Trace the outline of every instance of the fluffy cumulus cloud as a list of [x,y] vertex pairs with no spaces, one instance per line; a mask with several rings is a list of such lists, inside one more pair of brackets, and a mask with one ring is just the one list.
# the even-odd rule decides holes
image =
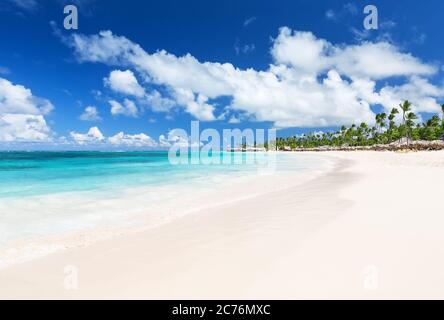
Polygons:
[[138,115],[138,109],[136,105],[132,100],[126,99],[121,103],[114,100],[110,100],[109,103],[111,107],[111,114],[114,116],[122,115],[136,118]]
[[80,116],[79,119],[83,121],[100,121],[101,119],[101,117],[99,115],[99,113],[96,107],[92,106],[87,106],[84,111]]
[[170,142],[168,138],[164,135],[160,135],[159,138],[159,146],[162,147],[171,147],[172,144]]
[[172,129],[174,130],[170,130],[167,136],[163,135],[159,135],[159,141],[158,146],[162,147],[163,148],[167,148],[172,146],[184,148],[190,147],[194,147],[198,145],[203,146],[203,142],[195,143],[191,143],[191,137],[187,136],[189,135],[181,129]]
[[438,87],[428,82],[426,79],[418,77],[412,77],[409,82],[402,84],[403,85],[391,86],[387,85],[380,90],[380,93],[377,97],[379,103],[385,106],[396,106],[406,99],[413,103],[413,110],[416,112],[423,112],[434,113],[439,112],[441,107],[438,101],[443,99],[444,95],[444,87]]
[[88,132],[83,134],[83,133],[72,132],[71,131],[70,136],[74,142],[80,145],[90,145],[99,144],[105,141],[105,138],[101,132],[98,127],[91,127]]
[[106,138],[102,133],[98,127],[92,127],[85,133],[71,132],[70,135],[71,141],[67,140],[67,144],[71,143],[83,146],[122,147],[126,147],[143,148],[141,147],[152,148],[157,147],[159,144],[153,139],[147,135],[143,133],[131,135],[123,132],[117,133],[116,135]]
[[[175,106],[175,102],[170,99],[162,97],[162,95],[156,90],[152,90],[146,91],[139,83],[134,73],[130,70],[120,71],[122,70],[115,70],[110,72],[109,76],[104,79],[104,85],[109,88],[114,92],[123,95],[129,96],[137,101],[137,102],[141,107],[145,107],[149,106],[154,112],[168,112]],[[115,101],[109,101],[112,107],[111,112],[114,115],[120,114],[132,117],[136,117],[139,112],[144,112],[143,108],[139,111],[132,100],[125,100],[123,105]]]
[[145,91],[139,84],[133,72],[129,70],[123,71],[115,70],[110,73],[109,77],[105,78],[104,81],[105,85],[109,86],[113,90],[120,93],[137,97],[142,97],[145,95]]
[[174,93],[174,96],[177,102],[182,105],[185,106],[185,110],[189,113],[195,116],[197,119],[205,121],[212,121],[216,119],[214,115],[214,106],[208,103],[208,97],[204,95],[200,94],[196,94],[192,91],[187,89],[177,88]]
[[386,42],[381,42],[375,43],[365,42],[358,45],[342,46],[336,46],[322,39],[317,39],[311,32],[293,32],[287,28],[282,28],[279,35],[275,41],[271,52],[276,63],[289,65],[293,67],[298,71],[305,72],[311,75],[333,69],[344,75],[351,77],[360,77],[374,79],[382,79],[397,76],[428,75],[434,74],[437,71],[435,66],[424,64],[418,59],[409,54],[401,53],[398,48],[393,45]]
[[0,114],[0,142],[42,142],[51,140],[51,131],[46,122],[43,116],[39,115],[15,114]]
[[36,97],[32,94],[31,90],[21,85],[16,85],[5,79],[0,78],[0,113],[28,114],[37,115],[42,115],[47,114],[52,111],[54,107],[48,100]]
[[[335,45],[308,32],[297,32],[285,27],[280,29],[271,49],[272,62],[267,70],[239,69],[229,63],[201,62],[189,54],[179,57],[162,50],[151,54],[125,37],[117,36],[108,30],[91,36],[76,34],[72,36],[71,42],[79,61],[99,62],[118,67],[131,68],[144,82],[144,90],[132,71],[118,71],[113,78],[111,73],[106,82],[111,89],[141,99],[143,89],[146,93],[150,85],[163,87],[168,97],[157,96],[169,101],[166,109],[171,108],[172,102],[199,120],[210,121],[220,118],[213,100],[225,96],[231,97],[231,102],[227,109],[233,114],[242,114],[244,118],[260,121],[272,121],[278,127],[320,127],[373,121],[374,117],[371,106],[379,104],[388,110],[404,99],[410,99],[417,111],[438,112],[439,108],[438,100],[444,97],[443,88],[430,83],[428,78],[438,71],[436,66],[423,61],[387,42],[364,42],[352,45]],[[386,85],[387,81],[395,78],[397,86]]]
[[0,142],[37,142],[50,141],[52,138],[52,133],[46,121],[44,116],[50,113],[54,108],[50,101],[37,97],[32,94],[31,90],[21,85],[15,84],[3,78],[0,78]]
[[119,146],[140,147],[150,147],[152,148],[158,146],[158,143],[153,139],[147,135],[142,133],[141,134],[131,135],[121,132],[109,138],[108,139],[109,143],[113,145]]

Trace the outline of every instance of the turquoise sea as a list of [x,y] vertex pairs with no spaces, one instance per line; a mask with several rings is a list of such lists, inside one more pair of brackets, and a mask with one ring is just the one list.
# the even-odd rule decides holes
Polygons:
[[[144,186],[164,184],[171,184],[186,180],[191,184],[193,180],[216,174],[239,174],[251,172],[261,167],[267,167],[269,159],[265,156],[253,154],[239,153],[219,153],[211,156],[220,162],[208,165],[192,164],[190,154],[188,163],[176,165],[170,164],[167,151],[151,151],[149,152],[0,152],[0,198],[32,196],[67,192],[88,191],[110,191],[127,187]],[[280,155],[275,170],[300,170],[306,168],[310,163],[294,161],[290,163],[285,163],[285,155]],[[229,163],[221,163],[228,157]]]
[[[2,262],[1,248],[14,241],[59,235],[109,224],[118,224],[128,220],[134,214],[162,219],[164,215],[169,217],[174,212],[192,208],[202,192],[217,191],[220,186],[229,186],[238,179],[265,173],[270,174],[284,174],[289,171],[302,171],[319,166],[322,160],[315,157],[296,156],[292,154],[260,153],[256,154],[240,153],[218,153],[211,155],[212,164],[191,164],[190,161],[176,165],[169,161],[168,153],[164,151],[150,151],[148,152],[0,152],[0,266]],[[249,190],[245,190],[243,194],[248,195]]]

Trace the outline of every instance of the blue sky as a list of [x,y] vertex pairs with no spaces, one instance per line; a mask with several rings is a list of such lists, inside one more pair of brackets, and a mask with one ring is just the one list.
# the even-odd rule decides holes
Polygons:
[[[310,131],[327,130],[343,124],[368,120],[374,115],[370,112],[386,109],[403,97],[413,100],[416,110],[427,118],[444,101],[442,55],[444,45],[440,12],[444,12],[444,2],[428,1],[420,4],[416,1],[259,1],[195,1],[81,0],[73,1],[51,0],[2,0],[0,7],[0,77],[4,84],[0,88],[0,147],[37,142],[39,146],[66,146],[102,142],[120,132],[124,133],[123,139],[113,139],[119,144],[130,146],[133,140],[148,141],[142,133],[157,143],[161,134],[168,141],[168,133],[175,128],[189,128],[191,120],[199,119],[203,128],[265,128],[278,127],[281,136]],[[144,49],[144,55],[137,62],[120,51],[113,56],[102,56],[98,59],[92,48],[103,51],[104,37],[97,36],[103,29],[113,32],[107,39],[117,46],[119,37],[125,37],[132,47],[137,45]],[[63,6],[73,2],[79,9],[79,29],[74,31],[63,30]],[[376,5],[379,13],[379,29],[367,31],[363,27],[363,10],[366,4]],[[99,128],[99,135],[83,136],[93,127]],[[16,117],[31,110],[32,117]],[[88,44],[86,50],[79,47],[79,43]],[[307,78],[317,83],[307,86]],[[112,100],[118,107],[111,112]],[[321,53],[308,50],[321,47]],[[144,91],[136,94],[130,88]],[[22,97],[27,92],[32,92],[32,96]],[[165,50],[164,54],[154,55],[160,50]],[[83,116],[87,107],[91,114]],[[371,96],[367,87],[372,84]],[[19,106],[27,98],[25,107]],[[180,59],[189,53],[189,59]],[[127,109],[130,104],[136,112]]]

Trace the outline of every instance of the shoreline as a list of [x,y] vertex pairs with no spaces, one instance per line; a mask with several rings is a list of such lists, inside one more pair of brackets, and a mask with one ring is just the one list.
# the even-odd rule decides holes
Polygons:
[[[440,199],[440,191],[444,186],[444,152],[406,154],[370,152],[351,153],[333,152],[324,155],[329,158],[339,159],[340,166],[330,172],[298,186],[191,214],[150,230],[93,243],[87,247],[71,249],[0,271],[0,298],[113,299],[304,299],[345,299],[444,298],[444,249],[440,248],[444,240],[441,227],[444,223],[439,204],[432,199]],[[75,266],[78,271],[78,290],[65,290],[66,266]]]
[[[155,266],[151,275],[155,278],[165,274],[164,268],[171,266],[178,266],[178,262],[165,265],[164,259],[177,259],[193,265],[193,260],[188,260],[183,250],[186,248],[192,251],[196,249],[206,251],[208,243],[212,243],[217,246],[212,252],[223,251],[226,233],[230,233],[230,229],[226,222],[237,224],[233,234],[235,238],[244,220],[249,224],[256,224],[253,210],[249,210],[248,217],[239,216],[238,208],[242,209],[245,204],[262,207],[265,202],[270,210],[275,206],[273,200],[276,196],[284,196],[289,189],[305,189],[301,181],[292,186],[286,186],[252,197],[221,205],[211,209],[192,213],[181,217],[170,222],[145,231],[130,233],[91,243],[82,247],[75,247],[48,255],[44,257],[12,266],[0,271],[0,298],[36,298],[40,299],[51,298],[104,298],[108,293],[102,291],[105,280],[98,288],[94,285],[96,277],[109,276],[111,279],[117,270],[100,271],[102,265],[113,265],[119,268],[124,264],[132,260],[138,271],[133,270],[127,273],[119,271],[122,276],[122,280],[139,272],[145,274],[145,270],[132,248],[139,245],[141,250],[151,258],[145,256],[143,264],[151,265],[152,260],[158,260],[159,265]],[[65,266],[78,265],[80,273],[92,272],[91,277],[88,281],[93,287],[78,291],[69,291],[64,289],[63,284]],[[21,272],[28,268],[32,268],[31,282],[30,286],[26,275]],[[310,184],[314,183],[329,173],[321,173],[317,178],[305,180]],[[136,260],[119,257],[121,252],[123,254],[132,252]],[[111,262],[98,262],[96,256],[118,260]],[[264,219],[262,227],[268,228],[268,222],[271,217],[267,215]],[[117,289],[112,297],[121,297],[122,289]],[[247,228],[246,240],[250,234],[257,232],[253,229]],[[153,290],[151,298],[158,298],[156,294],[160,289]],[[93,261],[98,263],[88,266],[82,265]],[[200,257],[212,256],[210,251]],[[117,286],[127,286],[119,280]],[[131,285],[138,286],[137,281],[131,281]],[[152,284],[156,281],[151,278],[147,280]],[[296,171],[293,177],[301,176]],[[163,297],[168,297],[169,293],[163,293]],[[132,298],[132,294],[126,296],[122,298]],[[120,251],[116,256],[111,252]],[[192,252],[192,256],[196,257],[197,252]],[[126,265],[130,270],[132,265]],[[287,224],[287,220],[280,221]],[[145,293],[141,297],[148,297]],[[238,248],[237,243],[232,244]],[[197,249],[193,244],[198,244]],[[228,266],[218,265],[223,268]],[[252,248],[255,252],[258,248]]]
[[405,152],[412,151],[416,152],[423,151],[444,151],[444,140],[437,140],[435,141],[413,141],[409,143],[401,143],[397,142],[389,144],[380,144],[365,146],[324,146],[309,148],[301,148],[301,147],[292,149],[289,147],[284,148],[283,152],[334,152],[341,151],[345,152],[360,151],[368,151],[389,152],[387,151],[396,152]]
[[[104,222],[92,227],[82,228],[60,234],[24,238],[11,241],[5,246],[0,246],[0,271],[23,263],[68,250],[86,247],[94,243],[117,237],[121,237],[130,234],[144,232],[172,222],[185,216],[252,198],[263,196],[270,192],[282,191],[292,186],[298,185],[311,180],[331,169],[334,164],[332,160],[322,160],[320,165],[300,170],[300,169],[284,171],[268,172],[259,167],[257,172],[247,172],[232,176],[220,176],[229,181],[218,181],[222,178],[216,178],[215,184],[211,190],[205,190],[200,186],[193,186],[192,191],[186,190],[184,185],[175,185],[173,194],[168,196],[170,200],[156,200],[162,203],[153,207],[142,206],[147,202],[144,195],[153,192],[152,188],[136,187],[120,191],[124,195],[128,195],[107,204],[105,208],[124,210],[130,212],[126,217],[110,222]],[[50,195],[32,197],[27,201],[43,203],[51,202],[54,196]],[[162,186],[155,190],[155,194],[169,194],[171,186]],[[79,196],[73,192],[72,197],[78,200],[82,198],[82,192]],[[273,185],[268,191],[269,186],[268,179],[271,179]],[[132,203],[139,203],[133,209]],[[55,195],[57,200],[62,195]],[[316,156],[311,159],[319,161]],[[95,206],[104,200],[100,200]],[[86,201],[82,200],[81,204]]]

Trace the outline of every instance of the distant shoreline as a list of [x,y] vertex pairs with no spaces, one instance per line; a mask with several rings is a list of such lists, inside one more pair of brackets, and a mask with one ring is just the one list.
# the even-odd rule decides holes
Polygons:
[[378,151],[382,152],[387,151],[397,152],[408,151],[439,151],[444,150],[444,141],[438,140],[436,141],[414,141],[407,143],[399,143],[397,142],[389,144],[384,145],[360,146],[342,146],[338,147],[328,146],[324,146],[309,148],[301,148],[303,147],[295,148],[285,147],[278,151],[285,152],[316,152],[339,151],[349,152],[354,151]]

